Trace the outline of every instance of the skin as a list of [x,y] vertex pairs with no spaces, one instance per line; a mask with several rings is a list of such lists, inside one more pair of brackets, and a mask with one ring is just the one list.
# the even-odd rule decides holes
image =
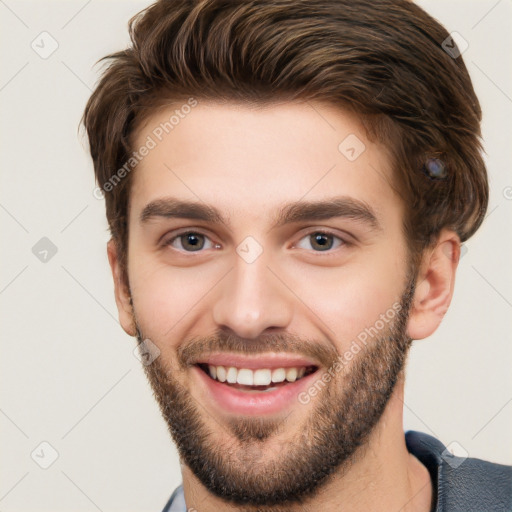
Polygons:
[[[385,148],[368,140],[357,118],[334,106],[317,103],[286,103],[255,107],[201,101],[134,169],[129,206],[128,284],[123,279],[115,244],[111,240],[106,247],[114,279],[116,301],[121,325],[130,336],[137,336],[137,328],[160,349],[159,361],[200,407],[201,418],[213,434],[212,445],[244,447],[229,428],[231,418],[207,400],[190,371],[179,367],[178,350],[196,339],[210,337],[220,330],[251,342],[271,333],[296,333],[342,355],[359,333],[372,324],[399,299],[407,286],[407,246],[402,230],[404,210],[402,200],[390,185],[391,167]],[[406,449],[403,427],[404,375],[402,371],[382,414],[350,465],[340,468],[304,504],[291,504],[282,510],[312,510],[335,511],[376,510],[429,511],[432,503],[432,486],[427,469]],[[421,340],[436,331],[451,301],[461,242],[453,231],[443,228],[435,245],[424,252],[405,328],[408,338]],[[371,205],[382,229],[373,230],[363,221],[345,218],[301,222],[272,229],[277,209],[287,202],[324,200],[335,195],[351,197]],[[207,203],[218,208],[230,222],[229,226],[197,220],[156,218],[141,224],[140,213],[151,200],[168,196]],[[280,417],[279,430],[267,438],[258,456],[263,463],[280,447],[286,446],[319,406],[322,396],[315,396],[308,405],[294,404],[291,421]],[[186,504],[202,512],[250,509],[224,500],[210,492],[181,459]],[[209,244],[199,252],[187,252],[179,240],[164,247],[160,242],[176,236],[182,227],[206,235]],[[136,133],[134,147],[143,145],[156,126],[169,118],[175,106],[152,115]],[[317,230],[328,230],[352,244],[344,245],[334,238],[334,247],[325,253],[314,249],[309,236]],[[258,241],[264,252],[250,265],[236,253],[236,248],[249,235]],[[355,134],[367,147],[352,163],[337,148],[349,134]],[[332,386],[343,382],[341,375]]]

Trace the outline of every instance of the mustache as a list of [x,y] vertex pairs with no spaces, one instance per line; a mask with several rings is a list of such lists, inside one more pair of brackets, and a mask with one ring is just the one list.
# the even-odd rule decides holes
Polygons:
[[298,354],[314,360],[326,367],[330,367],[340,355],[333,345],[326,345],[318,341],[311,341],[293,333],[265,333],[254,339],[246,339],[220,330],[210,337],[194,338],[180,346],[177,350],[178,361],[181,367],[185,369],[195,364],[206,355],[222,352],[227,352],[240,355],[248,355],[263,354],[271,352],[281,354]]

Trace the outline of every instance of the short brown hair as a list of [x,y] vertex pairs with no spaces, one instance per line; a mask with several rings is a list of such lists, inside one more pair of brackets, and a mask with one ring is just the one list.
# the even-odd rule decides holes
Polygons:
[[[481,109],[463,60],[442,48],[450,35],[438,22],[410,0],[250,0],[241,2],[218,0],[159,0],[129,20],[132,47],[103,58],[111,61],[86,106],[83,120],[88,136],[98,186],[103,189],[115,171],[126,164],[132,151],[133,136],[140,122],[164,104],[189,97],[260,104],[275,101],[318,100],[355,112],[362,120],[370,138],[383,143],[390,153],[394,169],[393,181],[405,204],[404,232],[412,255],[418,255],[433,242],[443,226],[453,229],[464,242],[478,229],[486,212],[489,192],[480,134]],[[128,203],[132,174],[128,174],[105,195],[107,218],[111,234],[118,247],[122,270],[127,271]]]

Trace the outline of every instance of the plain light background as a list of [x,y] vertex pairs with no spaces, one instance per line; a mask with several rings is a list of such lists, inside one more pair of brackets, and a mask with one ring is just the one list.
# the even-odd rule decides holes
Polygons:
[[[0,224],[2,235],[0,282],[1,331],[0,388],[0,511],[160,511],[181,478],[178,457],[134,350],[136,341],[125,334],[118,323],[111,276],[106,253],[108,234],[103,201],[95,198],[92,162],[76,130],[84,107],[98,77],[98,67],[92,67],[99,58],[128,44],[127,21],[150,2],[143,1],[103,1],[65,2],[0,0],[1,44],[0,104],[1,156]],[[474,457],[512,464],[512,384],[511,367],[512,254],[511,231],[512,187],[511,164],[512,70],[510,56],[512,48],[512,0],[420,1],[421,5],[451,31],[457,31],[470,44],[463,55],[484,111],[483,130],[491,189],[489,213],[479,232],[468,243],[460,263],[452,305],[439,330],[429,339],[415,342],[408,361],[404,427],[429,433]],[[59,44],[55,52],[44,60],[30,45],[44,37],[46,52],[52,44],[45,31]],[[48,238],[58,251],[44,262],[36,256],[41,238]],[[48,470],[39,466],[47,464],[59,454]]]

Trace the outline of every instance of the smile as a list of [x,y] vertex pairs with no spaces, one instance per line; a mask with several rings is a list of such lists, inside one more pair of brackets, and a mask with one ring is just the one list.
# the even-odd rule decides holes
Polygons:
[[207,362],[197,362],[192,368],[194,375],[199,381],[199,388],[209,404],[213,403],[217,410],[239,415],[267,415],[285,411],[295,405],[301,405],[298,400],[299,393],[308,387],[318,378],[319,366],[306,360],[300,360],[276,358],[272,359],[266,358],[243,360],[237,356],[229,358],[229,363],[217,364],[220,358],[213,357]]
[[271,369],[267,368],[253,369],[220,366],[201,364],[198,366],[213,379],[217,381],[231,386],[237,389],[249,391],[269,391],[275,389],[280,386],[273,386],[273,384],[280,385],[285,385],[288,383],[292,383],[314,372],[316,367],[312,366],[304,367],[284,367]]

